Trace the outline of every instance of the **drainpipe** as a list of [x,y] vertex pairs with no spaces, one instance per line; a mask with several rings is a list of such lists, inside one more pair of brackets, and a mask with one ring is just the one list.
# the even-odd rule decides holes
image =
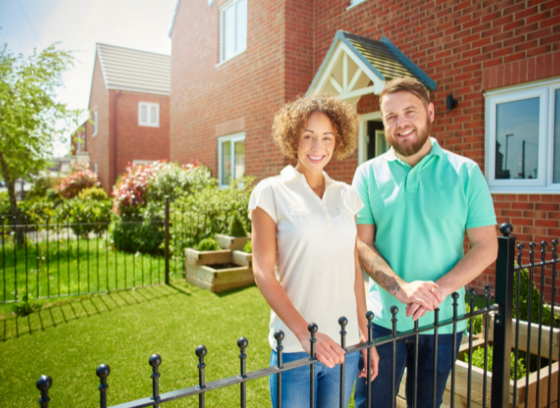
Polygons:
[[113,186],[114,186],[117,180],[118,175],[117,174],[117,104],[118,98],[122,93],[122,91],[119,91],[115,93],[114,100],[114,107],[113,111],[114,119],[114,173]]

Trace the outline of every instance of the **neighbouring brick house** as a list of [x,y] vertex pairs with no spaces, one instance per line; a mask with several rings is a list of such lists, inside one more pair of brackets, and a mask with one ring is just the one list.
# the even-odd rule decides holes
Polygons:
[[90,118],[83,126],[85,130],[82,143],[73,140],[74,153],[88,152],[90,161],[90,168],[98,174],[102,187],[110,193],[114,184],[119,175],[123,173],[129,164],[149,162],[169,158],[169,121],[170,85],[170,56],[103,44],[97,44],[89,104]]
[[[194,158],[209,166],[225,185],[230,176],[255,175],[258,179],[277,174],[290,161],[283,157],[273,143],[270,130],[274,113],[286,102],[309,91],[334,92],[355,105],[361,117],[359,150],[347,160],[330,163],[326,171],[336,179],[351,182],[356,166],[385,150],[377,97],[386,80],[396,76],[409,75],[419,78],[429,89],[437,111],[433,134],[444,148],[475,160],[483,170],[492,192],[499,223],[510,221],[520,242],[550,240],[560,237],[560,2],[553,0],[516,2],[512,0],[466,1],[316,0],[312,1],[274,0],[263,2],[252,0],[179,0],[169,35],[172,40],[171,77],[171,159],[184,163]],[[490,270],[472,284],[479,288],[494,281]]]

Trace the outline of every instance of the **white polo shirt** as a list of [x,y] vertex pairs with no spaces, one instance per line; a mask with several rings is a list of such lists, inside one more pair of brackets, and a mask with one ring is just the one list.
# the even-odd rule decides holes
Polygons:
[[[276,275],[294,306],[308,323],[317,323],[320,332],[328,335],[340,344],[340,327],[337,320],[344,315],[348,320],[346,345],[359,343],[359,334],[354,286],[355,277],[354,250],[357,231],[354,216],[363,206],[357,193],[350,185],[332,180],[324,173],[326,188],[322,199],[317,196],[308,184],[304,176],[291,166],[286,166],[280,175],[263,180],[253,189],[249,204],[249,218],[256,207],[261,207],[277,224],[277,233]],[[285,335],[283,342],[284,352],[300,352],[304,351],[297,338],[272,310],[270,325],[269,342],[272,348],[276,349],[275,331],[281,329]]]

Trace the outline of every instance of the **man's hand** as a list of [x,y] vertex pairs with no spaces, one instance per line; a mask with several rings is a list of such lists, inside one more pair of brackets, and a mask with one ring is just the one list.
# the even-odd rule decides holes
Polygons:
[[[403,281],[401,284],[401,289],[396,294],[396,298],[402,303],[409,305],[414,304],[423,307],[427,310],[432,311],[439,307],[444,298],[441,294],[438,285],[431,281],[415,281],[408,283]],[[408,305],[407,307],[407,317],[408,313]]]

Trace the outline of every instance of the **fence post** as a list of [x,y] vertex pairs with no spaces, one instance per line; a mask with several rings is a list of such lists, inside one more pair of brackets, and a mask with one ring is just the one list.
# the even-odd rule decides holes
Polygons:
[[170,238],[169,234],[170,220],[169,197],[167,195],[165,202],[165,284],[168,285],[170,284],[170,276],[169,278],[170,270],[170,259],[169,242]]
[[496,285],[495,296],[495,303],[499,305],[499,309],[495,317],[494,324],[494,338],[492,386],[491,403],[492,408],[500,408],[509,406],[509,394],[511,342],[513,294],[514,262],[516,237],[509,235],[513,232],[513,228],[509,223],[505,223],[500,226],[500,231],[503,235],[498,238],[499,249],[496,264],[496,282],[500,283]]
[[37,389],[41,390],[41,397],[38,402],[42,408],[48,408],[49,402],[50,402],[50,398],[48,395],[49,390],[53,383],[52,378],[47,375],[41,375],[36,384]]

